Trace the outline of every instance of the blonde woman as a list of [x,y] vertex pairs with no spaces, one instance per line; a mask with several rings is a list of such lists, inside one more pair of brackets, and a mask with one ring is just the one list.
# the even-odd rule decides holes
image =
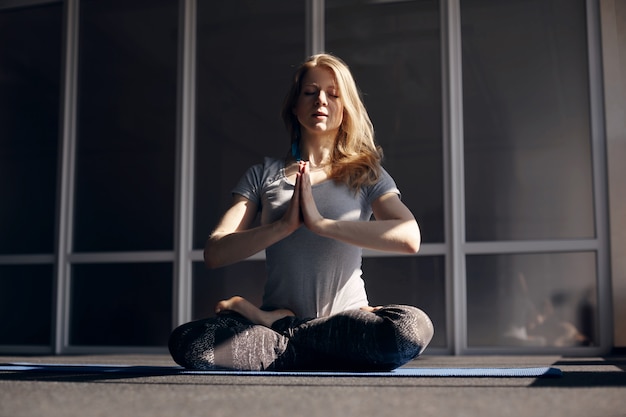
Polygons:
[[[401,201],[395,182],[381,166],[382,151],[375,143],[372,125],[348,66],[338,58],[326,53],[311,57],[297,69],[281,113],[291,136],[291,152],[287,158],[265,158],[264,162],[250,168],[233,190],[233,202],[207,241],[204,253],[205,263],[210,268],[221,267],[244,259],[262,250],[266,251],[267,281],[260,309],[238,296],[217,303],[215,317],[184,324],[171,333],[169,347],[174,360],[184,367],[195,369],[284,370],[312,369],[329,370],[389,370],[402,365],[420,354],[432,338],[433,326],[427,315],[416,307],[395,305],[373,307],[369,305],[361,273],[362,248],[402,253],[416,253],[420,245],[420,231],[414,216]],[[251,227],[258,212],[261,216],[260,226]]]

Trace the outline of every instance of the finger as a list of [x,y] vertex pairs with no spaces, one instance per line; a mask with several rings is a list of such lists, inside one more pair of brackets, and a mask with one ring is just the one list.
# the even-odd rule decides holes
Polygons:
[[302,181],[302,174],[297,172],[295,181],[294,192],[290,205],[293,216],[297,216],[297,220],[299,223],[302,222],[302,216],[301,209],[300,205]]
[[302,189],[307,188],[307,190],[310,186],[310,166],[309,164],[305,162],[302,167],[302,175],[303,183],[301,187]]
[[297,200],[298,198],[299,200],[301,184],[302,180],[302,175],[299,171],[296,175],[294,189],[294,194],[292,198]]

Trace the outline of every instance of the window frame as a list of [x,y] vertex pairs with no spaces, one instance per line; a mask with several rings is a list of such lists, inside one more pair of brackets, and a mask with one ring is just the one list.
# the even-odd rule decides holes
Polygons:
[[[419,254],[406,256],[445,256],[445,267],[447,347],[428,350],[429,354],[524,354],[528,353],[590,355],[606,353],[612,346],[613,336],[608,235],[608,190],[602,73],[599,5],[592,0],[586,0],[591,126],[593,185],[596,234],[592,239],[489,242],[466,242],[465,235],[462,80],[460,0],[440,0],[442,55],[442,73],[445,243],[423,244]],[[56,250],[50,254],[0,255],[0,265],[55,264],[55,309],[53,323],[54,334],[52,346],[0,346],[0,352],[43,353],[60,353],[166,352],[166,347],[125,347],[72,346],[69,342],[71,268],[74,264],[112,262],[173,262],[173,327],[191,320],[192,310],[192,271],[194,262],[202,262],[202,251],[192,248],[195,133],[196,118],[195,107],[197,23],[195,19],[198,0],[179,0],[178,114],[176,168],[174,247],[172,251],[89,253],[74,253],[71,244],[73,216],[76,148],[79,0],[64,1],[65,31],[63,51],[61,131],[59,155]],[[591,347],[569,348],[520,348],[500,347],[480,348],[468,346],[466,314],[467,309],[466,256],[481,254],[514,254],[593,251],[597,257],[598,324],[599,344]],[[304,56],[324,51],[325,0],[306,0],[306,43],[303,47]],[[4,3],[0,10],[60,2],[40,0],[12,0]],[[364,257],[399,256],[364,250]],[[253,256],[250,260],[265,259],[262,252]]]

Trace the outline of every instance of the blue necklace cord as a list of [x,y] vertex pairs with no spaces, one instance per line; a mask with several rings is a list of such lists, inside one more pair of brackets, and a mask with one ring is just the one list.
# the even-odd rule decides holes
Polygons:
[[301,156],[299,146],[299,142],[293,142],[291,148],[291,153],[294,158],[299,162],[301,160]]

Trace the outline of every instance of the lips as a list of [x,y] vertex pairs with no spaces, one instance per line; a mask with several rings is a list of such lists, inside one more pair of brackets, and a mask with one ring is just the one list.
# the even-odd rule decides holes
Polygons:
[[328,114],[321,112],[316,112],[312,115],[315,117],[328,117]]

